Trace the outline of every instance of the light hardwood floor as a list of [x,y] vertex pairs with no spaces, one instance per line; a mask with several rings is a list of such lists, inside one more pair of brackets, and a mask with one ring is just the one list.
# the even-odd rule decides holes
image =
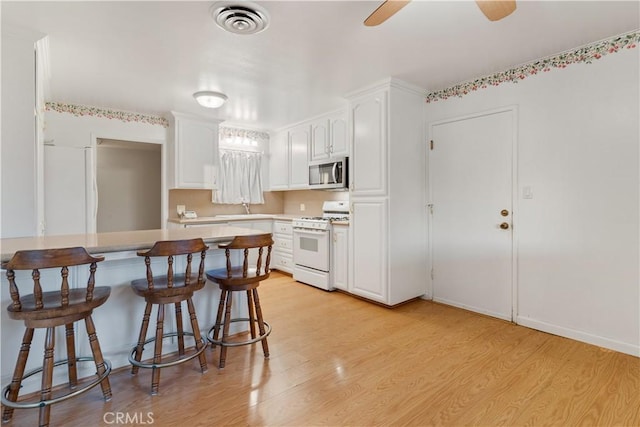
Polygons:
[[[640,426],[640,359],[439,304],[418,300],[394,309],[383,308],[340,293],[329,293],[293,281],[290,277],[276,272],[259,288],[264,314],[273,329],[269,338],[270,360],[263,359],[261,345],[229,348],[225,370],[217,370],[218,350],[207,350],[209,371],[201,375],[197,360],[162,371],[159,396],[149,396],[150,374],[146,369],[133,378],[126,369],[111,374],[113,401],[103,403],[99,387],[73,400],[52,406],[52,426],[84,426],[117,425],[135,425],[180,426],[268,425],[273,426],[422,426],[435,425],[526,426],[551,425]],[[37,410],[20,410],[8,426],[29,426],[37,424]]]

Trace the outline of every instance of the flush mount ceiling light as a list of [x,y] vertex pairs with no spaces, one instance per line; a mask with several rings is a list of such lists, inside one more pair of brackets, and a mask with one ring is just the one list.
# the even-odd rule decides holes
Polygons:
[[227,1],[215,3],[212,7],[211,12],[212,16],[218,26],[227,31],[238,34],[254,34],[264,30],[268,27],[269,16],[265,9],[258,5],[247,1]]
[[219,92],[211,91],[199,91],[193,94],[194,97],[201,106],[209,108],[218,108],[223,105],[228,98],[225,94]]

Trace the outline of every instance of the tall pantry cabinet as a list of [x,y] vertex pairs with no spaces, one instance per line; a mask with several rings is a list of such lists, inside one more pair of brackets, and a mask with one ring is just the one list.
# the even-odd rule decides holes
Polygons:
[[395,79],[388,79],[375,85],[348,95],[351,128],[350,187],[351,219],[349,258],[351,262],[350,293],[391,306],[425,294],[427,283],[427,256],[425,187],[426,149],[424,125],[425,91]]

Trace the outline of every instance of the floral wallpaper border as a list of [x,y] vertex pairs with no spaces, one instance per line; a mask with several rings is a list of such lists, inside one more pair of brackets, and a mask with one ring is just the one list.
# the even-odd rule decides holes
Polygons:
[[451,97],[462,97],[474,91],[492,86],[497,86],[505,82],[516,83],[524,78],[554,69],[561,69],[571,64],[578,63],[584,63],[588,64],[605,56],[622,50],[635,48],[640,42],[640,30],[624,34],[552,56],[541,59],[521,66],[469,81],[461,83],[451,87],[426,94],[426,102],[429,103],[447,99]]
[[69,113],[78,116],[88,116],[99,117],[118,120],[125,122],[132,122],[145,123],[153,125],[160,125],[166,128],[169,128],[169,121],[163,117],[122,111],[88,106],[53,102],[45,102],[45,111],[53,111],[61,113]]
[[256,140],[258,139],[269,140],[269,134],[265,132],[251,130],[224,126],[220,126],[219,133],[221,137],[236,137],[247,138]]

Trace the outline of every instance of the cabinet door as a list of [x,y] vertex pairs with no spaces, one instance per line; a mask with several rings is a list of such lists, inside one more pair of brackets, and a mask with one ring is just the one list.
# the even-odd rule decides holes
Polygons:
[[330,149],[329,144],[329,130],[330,124],[328,119],[320,119],[311,124],[311,135],[310,154],[311,160],[319,160],[328,158]]
[[387,166],[387,107],[388,91],[380,91],[351,101],[352,129],[353,136],[350,163],[350,185],[353,196],[386,196]]
[[270,190],[281,190],[289,188],[289,150],[288,133],[285,131],[275,134],[270,144],[270,158],[269,162],[270,180]]
[[289,137],[291,158],[290,167],[290,179],[289,188],[294,189],[301,189],[308,188],[308,150],[310,139],[311,125],[300,125],[289,130]]
[[350,218],[351,236],[349,248],[349,259],[351,263],[351,272],[352,276],[350,292],[368,299],[388,304],[387,247],[387,203],[385,198],[381,200],[352,201],[352,213]]
[[215,168],[217,164],[218,150],[218,128],[217,124],[178,119],[176,123],[176,183],[177,188],[200,188],[211,189],[215,188]]
[[333,284],[335,288],[347,291],[349,290],[348,283],[348,226],[333,226],[333,247],[332,252],[333,264],[332,268],[333,280]]
[[329,130],[330,128],[329,143],[329,155],[333,157],[349,156],[348,131],[346,112],[343,111],[337,115],[330,118],[330,123]]

